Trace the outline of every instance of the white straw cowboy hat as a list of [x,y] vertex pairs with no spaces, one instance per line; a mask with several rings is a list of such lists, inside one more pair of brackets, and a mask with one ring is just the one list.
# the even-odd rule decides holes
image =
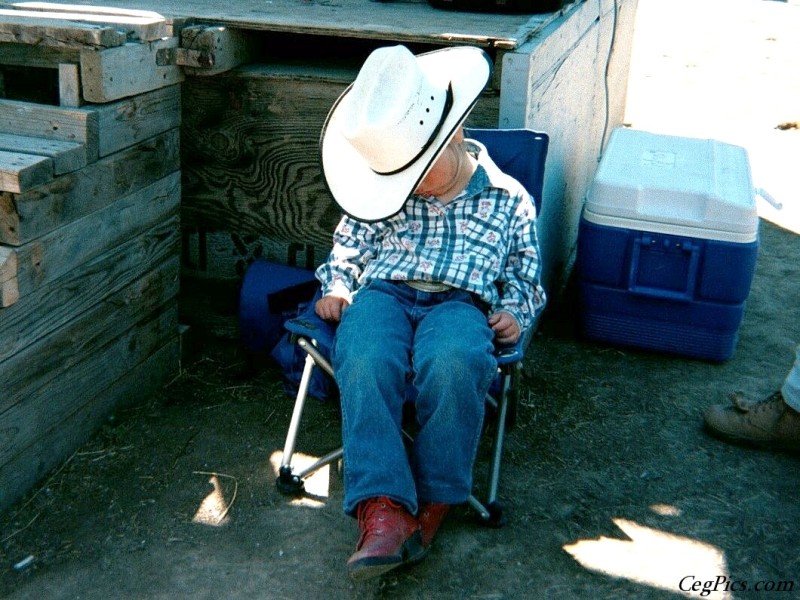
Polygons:
[[352,85],[340,96],[330,111],[322,130],[320,144],[324,178],[334,198],[344,212],[359,220],[375,221],[397,214],[468,115],[491,76],[492,64],[484,51],[474,47],[454,47],[414,56],[404,45],[378,48],[370,54]]

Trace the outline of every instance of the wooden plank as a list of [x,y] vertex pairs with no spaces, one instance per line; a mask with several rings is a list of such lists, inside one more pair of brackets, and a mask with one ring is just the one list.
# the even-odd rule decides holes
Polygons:
[[93,259],[77,267],[60,278],[42,287],[26,297],[25,301],[6,308],[0,312],[0,361],[7,359],[27,348],[76,317],[95,306],[133,282],[142,279],[160,263],[180,255],[180,233],[177,215]]
[[[105,48],[121,46],[127,41],[126,33],[115,28],[97,24],[69,22],[58,19],[49,19],[37,18],[33,20],[29,17],[3,13],[0,17],[0,42],[31,45],[35,46],[78,49],[88,47],[98,47]],[[7,13],[13,13],[17,11],[3,11]]]
[[79,143],[67,142],[4,133],[0,133],[0,151],[15,151],[21,153],[49,157],[52,161],[54,175],[59,175],[80,169],[87,165],[87,159],[85,146]]
[[27,492],[51,470],[59,466],[97,430],[108,415],[119,409],[142,403],[155,394],[176,375],[179,363],[179,341],[171,340],[141,363],[132,366],[130,371],[112,385],[97,394],[55,427],[45,432],[28,447],[9,462],[0,466],[0,512],[4,511]]
[[[65,47],[45,46],[37,44],[33,45],[20,43],[0,43],[0,64],[39,68],[56,68],[59,64],[68,63],[78,64],[80,59],[80,44],[73,47]],[[2,23],[0,23],[0,31],[2,31]]]
[[178,208],[180,201],[180,173],[174,173],[143,189],[115,203],[17,248],[19,293],[21,301],[36,289],[59,278],[79,265],[130,239],[172,216]]
[[181,125],[181,85],[173,85],[113,103],[93,106],[97,111],[98,123],[98,152],[100,157],[104,157],[177,127]]
[[184,66],[187,75],[208,76],[218,74],[232,69],[251,60],[255,44],[252,36],[243,31],[223,26],[195,26],[181,29],[181,46],[177,51],[177,64]]
[[4,246],[0,246],[0,309],[10,306],[18,301],[19,295],[17,273],[17,259],[16,252],[12,249]]
[[[80,324],[91,327],[82,315],[62,332],[57,332],[49,338],[49,344],[40,348],[37,356],[26,356],[27,360],[50,365],[58,352],[62,359],[72,364],[69,369],[62,369],[54,364],[55,372],[13,359],[0,364],[0,374],[10,374],[10,369],[28,371],[26,378],[12,376],[16,386],[7,388],[13,392],[14,404],[2,403],[9,407],[0,414],[0,428],[6,432],[0,451],[0,464],[6,463],[31,444],[40,432],[56,426],[65,419],[87,398],[91,398],[125,374],[135,364],[142,361],[170,339],[178,339],[177,303],[169,298],[165,304],[152,306],[152,300],[165,294],[150,293],[154,299],[141,295],[135,297],[148,308],[137,315],[129,315],[129,320],[112,323],[114,327],[93,339],[91,344],[84,345],[73,330]],[[165,286],[170,279],[175,280],[178,266],[177,261],[172,261],[151,274],[148,279],[151,286]],[[73,340],[66,339],[69,331],[73,331]],[[78,351],[70,355],[70,347]],[[172,290],[177,289],[177,284],[172,284]]]
[[53,166],[51,158],[0,150],[0,191],[15,192],[20,193],[28,190],[35,186],[53,179]]
[[128,40],[150,41],[159,39],[167,36],[167,25],[164,17],[155,12],[69,4],[30,2],[26,3],[0,4],[0,21],[6,17],[25,18],[31,20],[31,25],[35,27],[39,20],[61,20],[76,24],[87,23],[102,26],[112,27],[117,30],[124,32]]
[[180,131],[175,128],[91,164],[82,169],[56,177],[53,181],[22,194],[0,194],[0,243],[17,246],[31,241],[67,224],[105,207],[167,176],[180,170]]
[[59,98],[59,102],[60,106],[73,107],[79,107],[82,103],[79,70],[78,65],[67,63],[58,64]]
[[98,116],[95,110],[87,108],[69,108],[0,99],[0,133],[4,133],[83,144],[86,149],[87,161],[91,162],[97,158],[98,140]]
[[[513,45],[522,43],[537,31],[541,24],[553,19],[559,12],[540,14],[507,14],[464,11],[439,10],[424,2],[398,2],[367,3],[363,0],[348,0],[304,2],[300,8],[296,0],[242,0],[226,3],[222,10],[219,2],[205,0],[137,0],[136,5],[139,9],[157,11],[169,20],[178,17],[192,17],[198,22],[218,24],[257,31],[282,32],[293,34],[310,34],[305,38],[329,36],[403,42],[416,42],[441,45],[462,44],[493,46],[497,44]],[[131,5],[131,0],[85,0],[90,5],[126,7]]]
[[179,83],[185,78],[182,69],[176,65],[157,65],[157,56],[159,51],[178,47],[179,42],[178,38],[172,37],[161,40],[140,44],[129,44],[116,48],[102,49],[88,48],[81,51],[81,74],[84,99],[90,102],[104,103]]

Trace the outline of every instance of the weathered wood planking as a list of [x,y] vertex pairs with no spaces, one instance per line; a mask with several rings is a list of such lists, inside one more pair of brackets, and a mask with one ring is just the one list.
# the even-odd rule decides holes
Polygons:
[[[161,265],[145,277],[105,303],[47,338],[34,356],[27,352],[0,364],[0,372],[15,383],[7,387],[12,394],[2,401],[4,409],[0,416],[0,431],[4,431],[0,445],[0,464],[6,463],[36,439],[38,432],[46,431],[56,425],[83,403],[82,398],[90,398],[124,375],[131,365],[142,361],[170,339],[178,336],[177,304],[171,300],[177,291],[177,276],[178,262],[177,258]],[[106,331],[97,330],[95,324],[86,320],[90,315],[107,323]],[[116,308],[121,316],[112,316],[116,303],[128,301],[124,308]],[[141,314],[134,313],[137,304],[141,305]],[[83,339],[81,328],[86,330],[87,340]],[[25,372],[22,378],[11,370]],[[164,296],[167,301],[156,304]]]
[[133,97],[107,104],[91,106],[97,114],[98,140],[98,156],[103,157],[143,141],[170,129],[177,127],[181,124],[181,85],[172,85]]
[[180,173],[174,173],[104,208],[17,248],[18,271],[17,276],[20,300],[38,288],[57,279],[81,264],[130,239],[172,216],[180,205]]
[[[0,64],[18,66],[38,68],[52,68],[56,65],[69,63],[78,64],[80,59],[80,46],[70,47],[63,47],[23,44],[25,43],[0,43]],[[3,25],[0,21],[0,32]]]
[[181,43],[176,58],[178,64],[184,66],[186,75],[210,76],[224,72],[250,61],[256,45],[256,41],[250,33],[224,26],[190,26],[182,29],[180,35]]
[[152,41],[169,36],[167,24],[163,16],[155,12],[106,7],[105,6],[95,7],[80,5],[33,2],[9,4],[0,3],[0,22],[9,17],[17,19],[24,18],[28,20],[31,28],[37,28],[39,22],[65,21],[69,26],[87,24],[112,28],[124,34],[128,40]]
[[22,194],[0,193],[0,243],[19,246],[104,207],[180,169],[179,130],[174,128],[168,131],[108,156],[80,170],[59,176],[49,183]]
[[[113,27],[84,23],[72,23],[57,19],[36,18],[33,24],[31,18],[9,14],[1,14],[0,19],[0,42],[22,44],[34,46],[77,49],[85,47],[113,47],[123,45],[127,40],[127,34]],[[5,13],[12,13],[16,11],[5,11]]]
[[[188,78],[184,84],[182,157],[184,179],[182,214],[185,228],[212,231],[225,231],[241,240],[255,236],[285,244],[300,242],[320,246],[319,258],[324,257],[331,243],[331,233],[342,214],[325,187],[319,166],[318,149],[320,131],[330,107],[355,76],[357,69],[316,69],[312,67],[292,68],[285,65],[252,65],[212,78]],[[489,92],[479,103],[468,122],[474,126],[497,126],[497,93]],[[237,277],[237,272],[208,274],[223,278]],[[242,255],[236,252],[231,241],[232,256]]]
[[[45,432],[24,451],[7,463],[0,466],[0,481],[4,482],[0,490],[0,512],[6,509],[46,476],[48,472],[62,463],[96,431],[108,415],[119,409],[141,402],[143,398],[152,397],[170,380],[177,374],[180,360],[180,345],[178,340],[171,340],[137,365],[127,361],[130,370],[112,385],[98,393],[79,406],[64,420]],[[120,356],[119,361],[126,362],[126,356]]]
[[14,192],[19,193],[30,189],[38,185],[53,180],[53,164],[51,158],[0,150],[0,192]]
[[0,99],[0,133],[77,143],[84,147],[87,163],[127,147],[179,125],[181,121],[180,102],[181,94],[180,85],[169,85],[137,96],[103,104],[80,107],[63,107]]
[[[221,11],[219,2],[205,0],[137,0],[136,5],[139,9],[156,11],[170,20],[190,16],[198,22],[221,24],[256,31],[270,31],[317,35],[326,35],[390,41],[435,43],[443,45],[466,44],[493,47],[515,48],[539,32],[558,15],[560,11],[542,14],[505,14],[442,10],[437,9],[424,2],[372,2],[368,0],[338,0],[334,2],[298,2],[294,0],[239,0],[227,3]],[[131,0],[85,0],[86,5],[128,7]]]
[[19,291],[17,273],[17,257],[16,252],[12,249],[4,246],[0,246],[0,309],[13,305],[19,300]]
[[84,103],[81,95],[80,72],[78,65],[68,63],[58,64],[59,100],[59,105],[69,107],[79,107]]
[[160,65],[157,58],[160,52],[177,48],[179,44],[178,38],[172,37],[152,42],[134,44],[130,43],[120,47],[107,49],[89,48],[82,49],[80,54],[81,80],[83,97],[87,102],[104,103],[139,94],[163,87],[180,83],[184,78],[183,70],[175,64]]
[[247,233],[259,233],[287,241],[298,240],[327,243],[340,214],[330,198],[322,180],[318,162],[319,133],[329,108],[355,75],[334,74],[326,80],[319,78],[302,79],[281,73],[267,66],[251,66],[212,78],[189,78],[184,85],[183,120],[183,155],[184,191],[183,216],[187,225]]
[[87,161],[95,160],[98,155],[98,111],[82,108],[68,108],[10,100],[0,99],[0,133],[20,135],[82,144],[86,150]]
[[51,158],[53,169],[53,175],[59,175],[78,170],[88,163],[84,146],[79,143],[67,142],[37,138],[6,133],[0,133],[0,151],[15,152]]
[[0,312],[0,361],[6,360],[67,323],[134,281],[145,278],[148,272],[171,257],[178,257],[180,253],[180,234],[178,221],[176,216],[160,223],[131,240],[112,248],[92,261],[82,264],[50,284],[42,287],[26,297],[26,301],[7,307]]

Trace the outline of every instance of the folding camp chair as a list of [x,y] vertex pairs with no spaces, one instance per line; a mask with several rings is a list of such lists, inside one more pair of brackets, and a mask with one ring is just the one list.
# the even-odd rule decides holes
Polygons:
[[[329,358],[335,331],[333,326],[316,316],[312,300],[305,311],[298,317],[288,320],[285,325],[295,343],[305,354],[305,363],[299,383],[294,406],[286,437],[277,483],[278,489],[285,494],[300,495],[304,493],[304,481],[316,471],[341,459],[343,453],[341,448],[335,449],[300,471],[295,471],[292,463],[304,408],[316,369],[320,369],[333,378],[334,373]],[[516,410],[518,375],[525,348],[534,327],[524,333],[517,345],[497,348],[495,353],[498,364],[498,375],[487,397],[487,422],[491,423],[493,434],[487,493],[483,501],[471,496],[468,502],[485,524],[500,527],[505,521],[502,507],[497,499],[504,439],[507,427],[513,422]],[[474,129],[465,131],[465,135],[484,144],[493,160],[502,170],[522,183],[534,198],[538,214],[541,204],[545,160],[549,142],[548,135],[524,129],[508,130]],[[249,270],[243,285],[243,294],[259,285]],[[239,308],[243,312],[252,312],[252,308]],[[246,316],[251,324],[253,319],[251,314]]]

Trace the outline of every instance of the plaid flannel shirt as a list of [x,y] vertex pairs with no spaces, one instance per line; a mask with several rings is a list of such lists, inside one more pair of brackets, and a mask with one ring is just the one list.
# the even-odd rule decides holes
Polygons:
[[544,308],[545,295],[540,283],[540,255],[535,226],[535,207],[528,193],[517,181],[501,172],[489,158],[485,148],[473,140],[468,140],[471,151],[477,153],[478,168],[462,194],[444,206],[435,198],[412,194],[399,213],[382,221],[366,223],[344,215],[334,233],[334,244],[327,261],[317,269],[316,275],[322,285],[323,295],[337,295],[350,300],[359,287],[374,279],[397,280],[420,280],[444,283],[474,293],[489,305],[491,312],[505,311],[511,314],[523,328],[530,327],[534,317]]

